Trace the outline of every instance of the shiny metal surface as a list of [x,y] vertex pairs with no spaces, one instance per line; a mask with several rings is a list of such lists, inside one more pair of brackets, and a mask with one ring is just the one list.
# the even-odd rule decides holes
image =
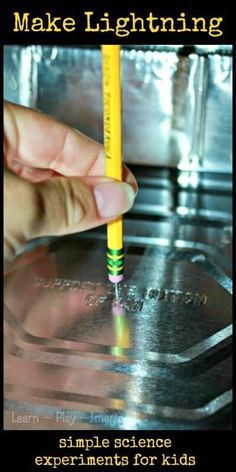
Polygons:
[[[5,429],[227,429],[231,428],[232,376],[231,358],[232,312],[232,213],[231,110],[232,49],[230,45],[154,46],[129,46],[123,50],[123,86],[124,154],[139,182],[139,191],[134,207],[125,217],[126,272],[124,285],[118,287],[118,297],[107,280],[106,267],[106,237],[104,228],[65,238],[46,238],[31,242],[10,266],[4,280],[5,386]],[[100,54],[99,49],[29,46],[5,46],[5,99],[38,108],[78,128],[98,140],[102,140],[102,112]]]
[[[192,171],[232,172],[232,49],[231,45],[163,46],[124,46],[122,56],[123,100],[123,146],[124,158],[128,163],[172,167]],[[99,141],[103,142],[101,67],[101,54],[99,48],[77,47],[77,48],[50,46],[6,46],[4,53],[4,94],[6,99],[39,109],[77,128]]]
[[[169,210],[164,187],[169,188],[171,199],[171,180],[164,177],[164,171],[154,178],[163,210],[144,213],[137,200],[134,210],[125,220],[126,276],[122,289],[119,283],[119,305],[117,305],[114,288],[107,280],[105,261],[106,247],[105,234],[100,230],[49,241],[38,241],[36,247],[25,253],[9,267],[5,280],[5,429],[16,429],[223,429],[230,427],[232,393],[231,346],[232,325],[231,292],[231,252],[230,201],[228,192],[222,195],[225,213],[224,220],[202,217],[200,202],[204,204],[203,179],[196,213],[184,217],[176,213],[177,206],[171,206],[173,214]],[[148,182],[148,172],[143,181],[140,176],[141,195]],[[191,193],[190,188],[185,207],[191,209]],[[214,197],[208,210],[214,209]],[[210,188],[214,189],[214,182],[211,178]]]

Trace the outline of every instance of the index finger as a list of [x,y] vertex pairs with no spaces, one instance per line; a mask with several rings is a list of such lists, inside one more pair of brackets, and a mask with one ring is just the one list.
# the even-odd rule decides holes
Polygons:
[[104,175],[105,169],[103,146],[76,130],[56,121],[52,118],[31,109],[6,102],[4,104],[4,153],[6,161],[10,166],[11,161],[15,160],[26,166],[41,169],[48,169],[57,172],[66,176]]

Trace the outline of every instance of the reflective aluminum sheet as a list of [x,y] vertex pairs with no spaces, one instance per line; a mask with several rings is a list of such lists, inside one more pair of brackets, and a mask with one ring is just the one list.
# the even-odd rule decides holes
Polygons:
[[[164,45],[132,46],[122,48],[123,140],[124,158],[128,163],[178,168],[182,170],[221,172],[232,173],[232,47],[228,45],[180,46]],[[100,49],[95,47],[79,47],[33,46],[6,46],[4,53],[4,91],[5,99],[38,109],[78,129],[97,140],[103,143],[101,56]]]
[[[119,301],[115,299],[114,287],[107,281],[106,265],[106,242],[103,234],[89,233],[43,242],[17,259],[9,268],[5,280],[5,429],[222,429],[230,427],[231,384],[231,280],[217,256],[221,251],[216,247],[211,251],[194,243],[194,238],[199,240],[198,234],[184,229],[174,231],[173,221],[151,224],[146,222],[138,233],[139,221],[127,220],[126,225],[126,264],[125,281],[119,288]],[[148,234],[152,227],[152,239]],[[204,236],[212,239],[212,233]]]

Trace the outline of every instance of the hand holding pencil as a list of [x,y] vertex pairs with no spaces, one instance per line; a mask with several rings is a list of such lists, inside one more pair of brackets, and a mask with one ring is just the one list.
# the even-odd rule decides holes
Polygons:
[[4,258],[6,265],[18,254],[31,239],[46,236],[56,236],[84,231],[112,221],[121,214],[129,210],[133,203],[137,187],[135,179],[127,167],[123,166],[123,183],[113,179],[104,178],[104,151],[101,144],[44,114],[28,108],[5,102],[4,107]]

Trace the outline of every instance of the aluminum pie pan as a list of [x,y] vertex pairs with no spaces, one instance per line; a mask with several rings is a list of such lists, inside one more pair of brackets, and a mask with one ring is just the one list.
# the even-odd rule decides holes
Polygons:
[[[231,388],[230,343],[232,330],[231,319],[231,288],[228,277],[221,273],[197,250],[178,249],[175,254],[161,245],[153,247],[130,243],[126,245],[126,278],[120,293],[121,310],[118,314],[114,308],[114,289],[107,281],[105,262],[106,252],[104,242],[75,236],[56,240],[40,246],[16,260],[5,279],[5,384],[6,413],[5,424],[6,429],[29,428],[28,424],[12,423],[11,405],[15,404],[14,411],[41,410],[40,421],[33,427],[56,429],[60,426],[80,429],[93,428],[95,423],[90,421],[96,413],[100,419],[97,428],[142,428],[170,428],[170,422],[173,429],[206,427],[218,428],[223,420],[218,425],[217,419],[231,405]],[[57,410],[78,412],[74,425],[67,425],[57,420]],[[117,421],[104,423],[104,418],[114,418],[117,414]],[[50,421],[44,410],[51,410]]]

